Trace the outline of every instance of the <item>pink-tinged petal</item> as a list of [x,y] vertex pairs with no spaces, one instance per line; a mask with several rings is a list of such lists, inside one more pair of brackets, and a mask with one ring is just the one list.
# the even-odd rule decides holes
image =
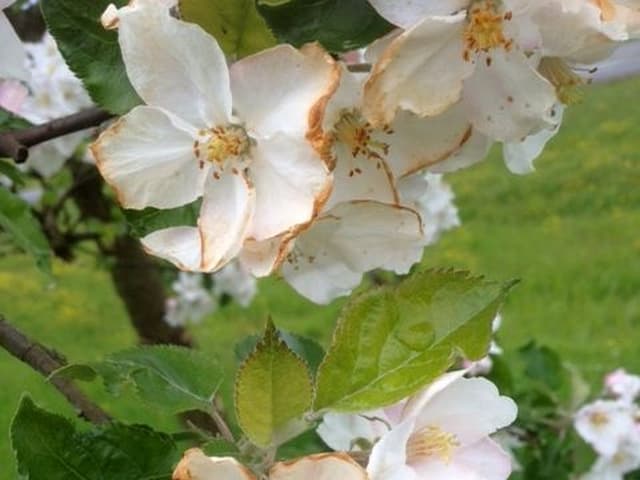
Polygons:
[[16,81],[0,81],[0,107],[18,115],[22,106],[29,93],[28,89],[23,85]]
[[190,132],[181,121],[159,108],[142,106],[134,109],[105,131],[91,147],[98,168],[105,179],[115,189],[119,201],[125,208],[142,209],[146,207],[165,208],[173,208],[192,202],[201,196],[208,167],[201,168],[193,152],[194,132]]
[[487,438],[474,444],[462,448],[456,452],[453,457],[452,462],[474,473],[483,480],[506,480],[512,472],[512,464],[511,457],[497,443]]
[[255,476],[245,467],[233,458],[229,457],[207,457],[200,449],[191,449],[186,451],[182,459],[177,466],[172,477],[173,480],[255,480]]
[[25,67],[26,57],[26,53],[21,41],[16,34],[6,15],[0,10],[0,45],[2,45],[0,52],[0,78],[10,78],[28,81],[29,74]]
[[464,110],[456,105],[440,115],[428,118],[421,118],[409,112],[403,111],[398,113],[391,127],[394,133],[388,136],[389,150],[388,163],[395,177],[398,178],[409,175],[425,169],[431,169],[448,160],[451,156],[462,148],[471,137],[472,128]]
[[366,201],[340,204],[328,212],[297,238],[295,246],[282,266],[282,273],[286,280],[301,294],[315,302],[325,304],[339,296],[347,294],[360,283],[363,273],[376,268],[382,268],[405,274],[421,257],[424,243],[420,216],[412,210],[397,206]]
[[490,138],[473,128],[470,137],[462,146],[462,147],[445,160],[430,167],[428,170],[433,173],[447,173],[470,167],[480,162],[485,159],[489,153],[490,149],[494,142]]
[[231,94],[228,71],[224,54],[214,39],[198,26],[178,20],[170,16],[168,10],[143,4],[135,7],[123,7],[119,16],[119,39],[128,76],[139,95],[147,104],[165,109],[193,125],[200,128],[226,124],[231,120]]
[[288,45],[281,45],[243,59],[231,66],[231,80],[234,111],[245,124],[252,136],[260,138],[269,137],[279,133],[305,137],[320,150],[325,140],[322,125],[325,107],[338,86],[340,79],[340,67],[318,44],[310,44],[298,50]]
[[205,185],[204,197],[201,209],[198,224],[202,239],[202,271],[214,271],[222,267],[240,253],[253,218],[255,207],[255,191],[253,187],[243,174],[224,174],[217,179],[210,175]]
[[395,426],[378,441],[372,450],[367,468],[367,472],[369,476],[370,480],[423,480],[423,477],[419,477],[413,469],[407,465],[407,459],[406,450],[409,439],[413,433],[414,427],[414,419],[408,419],[403,422]]
[[495,140],[506,142],[517,141],[540,129],[548,126],[552,121],[551,113],[557,101],[555,89],[530,63],[529,59],[520,51],[505,52],[501,50],[494,50],[489,57],[479,57],[475,73],[465,81],[463,102],[469,119],[480,132]]
[[200,233],[196,227],[174,227],[157,231],[150,234],[141,239],[142,244],[144,248],[149,254],[166,260],[174,264],[180,269],[184,271],[201,271],[200,267],[202,262],[202,243]]
[[253,160],[249,168],[249,177],[256,189],[256,206],[255,217],[248,237],[260,241],[294,230],[314,218],[326,201],[331,191],[332,179],[327,167],[308,142],[281,134],[271,138],[260,140],[252,153]]
[[349,456],[343,453],[328,453],[307,456],[300,459],[287,462],[276,463],[269,473],[270,480],[367,480],[367,475],[365,470]]
[[500,429],[509,425],[515,421],[517,414],[517,407],[512,399],[500,395],[494,384],[483,378],[460,378],[438,393],[429,401],[418,415],[416,425],[418,429],[434,425],[446,432],[454,435],[463,447],[477,442]]
[[462,41],[466,15],[462,13],[457,15],[442,17],[428,17],[393,40],[375,65],[365,86],[363,111],[366,118],[375,126],[390,124],[398,109],[404,109],[421,116],[432,116],[440,114],[460,99],[464,80],[472,74],[474,66],[471,62],[464,61]]
[[468,7],[470,0],[426,0],[410,1],[388,0],[369,0],[370,4],[377,10],[380,15],[390,22],[396,25],[407,29],[419,21],[428,16],[441,16],[450,15]]

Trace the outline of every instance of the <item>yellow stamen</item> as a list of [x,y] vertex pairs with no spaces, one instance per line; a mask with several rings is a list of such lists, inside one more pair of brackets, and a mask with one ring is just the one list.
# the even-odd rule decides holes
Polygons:
[[555,88],[558,99],[565,105],[569,105],[577,103],[582,99],[582,94],[580,87],[584,85],[585,81],[579,76],[567,65],[565,61],[557,57],[544,57],[540,63],[539,68],[539,73],[549,81]]
[[464,32],[464,45],[463,56],[466,61],[472,60],[472,55],[481,52],[488,52],[492,49],[499,48],[503,48],[508,51],[513,47],[513,40],[507,38],[504,33],[504,22],[512,19],[512,12],[501,13],[492,0],[482,0],[475,3],[468,12],[468,22]]
[[597,427],[601,427],[609,423],[609,418],[605,413],[595,411],[597,412],[593,412],[589,417],[589,420],[593,425]]
[[410,438],[406,449],[407,458],[409,462],[417,461],[429,457],[436,457],[445,463],[450,463],[456,448],[460,447],[460,443],[455,435],[444,431],[440,428],[435,426],[428,426],[415,432]]
[[214,176],[218,177],[220,172],[224,171],[230,163],[234,164],[232,171],[237,174],[238,169],[244,168],[244,161],[250,147],[250,140],[246,132],[242,127],[235,125],[229,125],[222,127],[216,127],[199,131],[199,139],[195,141],[193,146],[194,154],[199,161],[202,169],[206,161],[213,164],[215,168]]

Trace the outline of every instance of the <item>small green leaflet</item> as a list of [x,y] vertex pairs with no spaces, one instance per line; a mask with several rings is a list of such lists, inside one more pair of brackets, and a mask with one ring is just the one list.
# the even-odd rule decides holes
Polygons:
[[196,226],[202,200],[200,199],[190,204],[172,209],[158,209],[150,207],[142,210],[123,210],[126,220],[133,235],[140,238],[145,236],[155,231],[171,227],[186,226]]

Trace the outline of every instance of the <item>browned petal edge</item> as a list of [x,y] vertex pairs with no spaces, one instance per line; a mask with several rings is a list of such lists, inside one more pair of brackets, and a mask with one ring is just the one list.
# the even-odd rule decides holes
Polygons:
[[339,87],[342,74],[342,70],[340,66],[323,48],[318,42],[305,44],[299,51],[305,56],[311,58],[317,57],[322,61],[326,62],[330,67],[326,88],[311,107],[309,111],[306,138],[311,144],[330,170],[332,170],[331,160],[327,154],[330,150],[332,140],[331,135],[325,133],[322,127],[326,108],[329,102]]
[[434,158],[424,158],[423,160],[419,160],[414,167],[401,174],[400,179],[407,177],[447,160],[452,155],[461,149],[469,140],[472,136],[473,132],[473,126],[469,125],[452,148],[446,151],[442,154]]
[[418,211],[410,207],[398,204],[391,204],[377,201],[373,200],[356,200],[349,202],[354,205],[361,204],[366,203],[364,204],[371,203],[391,207],[397,210],[407,212],[412,214],[417,218],[420,232],[421,236],[424,234],[423,223],[422,217]]
[[616,16],[617,10],[615,3],[610,0],[591,0],[593,4],[600,9],[601,13],[601,20],[604,22],[609,22],[615,20]]
[[392,191],[393,196],[395,204],[400,204],[400,199],[396,184],[397,184],[395,177],[388,164],[385,160],[379,160],[383,166],[384,171]]
[[[195,457],[201,457],[202,460],[209,461],[214,464],[217,459],[212,459],[208,457],[198,448],[193,448],[186,451],[174,471],[172,476],[172,480],[205,480],[196,478],[191,474],[190,465],[194,458]],[[235,461],[239,470],[244,476],[246,480],[255,480],[255,477],[251,471],[246,467],[233,459],[229,458],[228,459]]]
[[96,166],[105,181],[114,191],[119,204],[124,205],[124,194],[118,188],[115,182],[111,179],[105,166],[106,159],[103,153],[103,144],[109,141],[113,137],[117,136],[124,125],[126,121],[126,115],[116,120],[115,122],[99,135],[98,139],[93,142],[89,147],[94,157]]
[[[269,473],[270,476],[274,476],[280,474],[285,473],[299,463],[304,461],[315,462],[322,462],[328,459],[332,459],[341,461],[347,463],[354,468],[354,472],[360,473],[360,480],[365,480],[369,477],[361,465],[356,462],[351,456],[343,452],[331,452],[311,455],[293,460],[276,463],[271,469]],[[338,480],[345,480],[343,479],[335,479]],[[309,480],[315,480],[313,479],[306,479]]]

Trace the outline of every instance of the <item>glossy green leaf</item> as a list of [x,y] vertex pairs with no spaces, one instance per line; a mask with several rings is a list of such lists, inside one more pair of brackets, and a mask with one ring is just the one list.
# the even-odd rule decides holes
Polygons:
[[40,224],[33,214],[30,206],[23,200],[10,192],[5,187],[0,186],[0,229],[8,233],[14,244],[19,248],[33,257],[38,268],[44,272],[50,274],[51,272],[51,257],[48,241],[41,229]]
[[156,432],[145,426],[128,426],[116,423],[81,432],[67,419],[39,408],[29,397],[24,397],[11,425],[11,440],[16,456],[20,478],[27,480],[101,480],[108,479],[137,480],[170,480],[174,464],[179,460],[180,454],[170,436]]
[[254,0],[180,0],[179,5],[181,16],[184,20],[198,24],[216,39],[225,53],[232,58],[241,58],[276,45],[276,40],[263,19],[257,11]]
[[256,0],[258,10],[266,20],[268,25],[280,41],[299,46],[309,42],[317,41],[330,51],[335,53],[348,51],[366,46],[374,40],[383,36],[394,28],[376,12],[367,0]]
[[200,210],[201,200],[198,200],[190,204],[172,209],[158,209],[150,207],[142,210],[123,210],[126,220],[133,235],[137,237],[143,237],[155,231],[171,227],[186,226],[196,226]]
[[429,271],[416,274],[397,285],[370,291],[355,298],[344,308],[335,331],[333,342],[318,373],[315,410],[364,411],[389,405],[416,392],[447,370],[461,353],[470,360],[480,359],[487,353],[491,337],[491,322],[513,283],[505,284],[487,281],[480,277],[471,277],[468,273],[448,271]]
[[83,365],[71,365],[58,371],[53,375],[60,375],[78,380],[90,381],[98,376],[102,377],[105,386],[112,394],[117,395],[131,386],[143,400],[174,412],[181,412],[194,409],[209,411],[213,399],[223,379],[223,373],[219,364],[203,353],[192,349],[172,346],[144,346],[113,354],[101,361]]
[[312,397],[312,384],[309,372],[303,360],[290,349],[270,320],[261,340],[251,354],[241,365],[236,378],[235,395],[235,406],[239,424],[250,439],[258,446],[265,447],[277,445],[286,441],[299,432],[303,414],[310,409]]
[[128,80],[118,43],[117,32],[104,30],[100,22],[100,17],[109,4],[126,5],[128,0],[40,0],[41,7],[50,31],[54,37],[63,56],[71,69],[83,83],[94,102],[111,113],[122,114],[142,102]]

